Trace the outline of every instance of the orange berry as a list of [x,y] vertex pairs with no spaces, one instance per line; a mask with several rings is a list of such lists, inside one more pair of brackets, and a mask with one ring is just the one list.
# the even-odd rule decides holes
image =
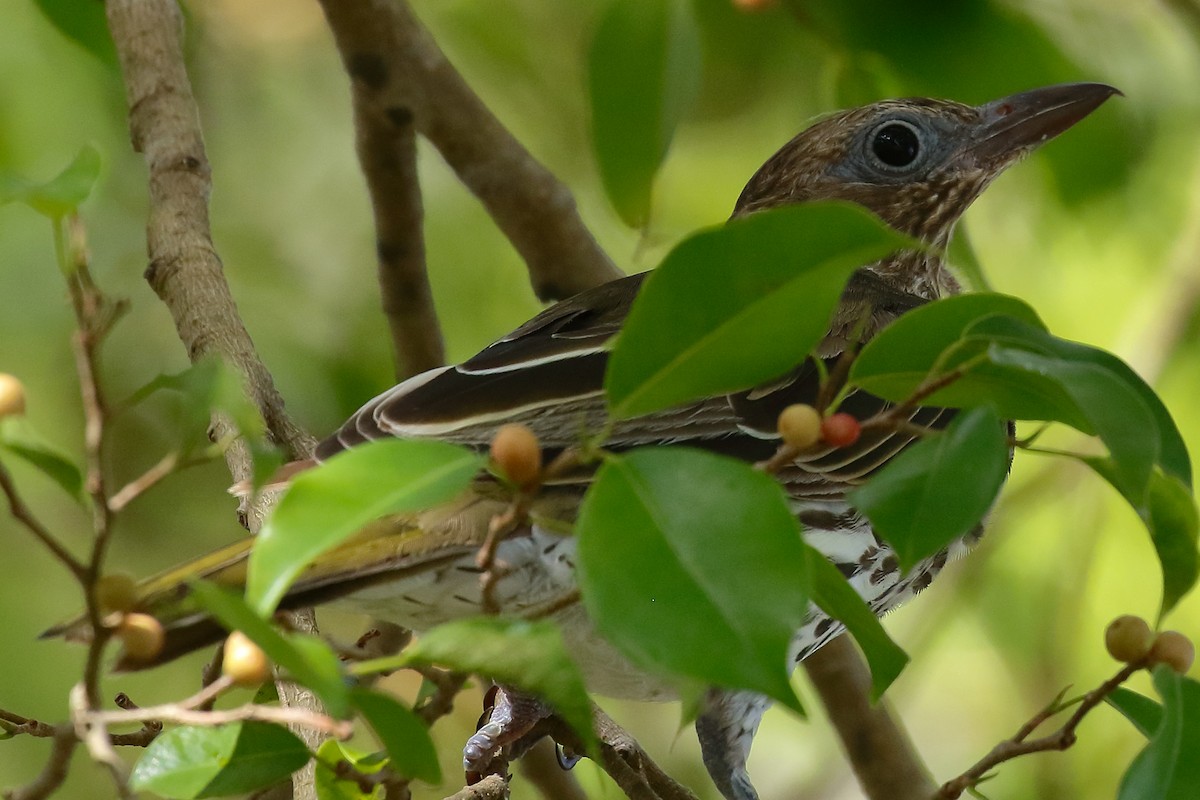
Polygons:
[[794,404],[786,407],[779,415],[777,423],[778,432],[786,444],[799,450],[807,449],[821,440],[821,416],[812,406],[804,404]]
[[124,615],[116,630],[116,634],[123,644],[123,661],[134,663],[144,663],[152,661],[162,650],[165,642],[165,632],[160,622],[152,616],[140,613],[130,613]]
[[256,687],[271,678],[271,665],[264,651],[253,641],[240,631],[234,631],[227,639],[224,646],[222,665],[223,674],[231,678],[237,686]]
[[1155,640],[1149,654],[1150,665],[1165,664],[1179,674],[1184,674],[1189,670],[1195,659],[1195,647],[1191,640],[1182,633],[1175,631],[1162,631]]
[[94,591],[96,601],[102,613],[126,613],[134,609],[138,601],[137,585],[134,579],[125,573],[114,573],[102,576],[97,580]]
[[831,415],[823,420],[821,426],[821,437],[828,444],[834,447],[846,447],[855,443],[861,434],[861,426],[856,418],[847,413],[842,412]]
[[25,391],[22,382],[13,375],[0,372],[0,417],[20,415],[25,414],[26,404]]
[[1144,619],[1131,615],[1123,615],[1113,620],[1105,630],[1105,643],[1108,653],[1116,660],[1127,663],[1139,662],[1147,656],[1155,641],[1155,634]]
[[511,423],[498,428],[491,444],[490,455],[493,463],[506,478],[519,487],[528,488],[534,485],[540,477],[542,469],[542,457],[540,445],[533,431],[523,424]]

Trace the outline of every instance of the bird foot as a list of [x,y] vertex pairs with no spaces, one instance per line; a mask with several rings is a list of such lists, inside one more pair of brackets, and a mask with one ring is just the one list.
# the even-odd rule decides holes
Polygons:
[[[519,740],[533,729],[537,724],[551,715],[553,710],[539,699],[512,689],[495,686],[485,700],[485,710],[476,733],[469,738],[463,749],[463,764],[468,783],[475,783],[487,775],[506,770],[507,759],[502,759],[505,749]],[[503,766],[497,764],[499,758]]]

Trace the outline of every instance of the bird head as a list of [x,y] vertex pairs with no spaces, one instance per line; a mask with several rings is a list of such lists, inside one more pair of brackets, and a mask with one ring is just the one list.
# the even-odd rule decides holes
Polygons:
[[902,253],[871,268],[904,290],[924,296],[940,296],[950,278],[943,273],[940,256],[958,219],[995,177],[1036,147],[1073,126],[1119,90],[1105,84],[1079,83],[1053,86],[1027,91],[977,106],[926,98],[889,100],[831,114],[799,134],[767,161],[746,186],[735,207],[734,217],[766,208],[810,200],[842,199],[862,205],[899,230],[929,245],[931,254]]

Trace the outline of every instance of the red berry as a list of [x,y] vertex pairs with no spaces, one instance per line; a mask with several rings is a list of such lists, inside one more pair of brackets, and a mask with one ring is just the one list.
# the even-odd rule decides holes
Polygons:
[[821,434],[824,441],[834,447],[846,447],[853,444],[858,440],[861,433],[861,427],[857,419],[847,413],[842,412],[833,414],[822,421],[821,428]]

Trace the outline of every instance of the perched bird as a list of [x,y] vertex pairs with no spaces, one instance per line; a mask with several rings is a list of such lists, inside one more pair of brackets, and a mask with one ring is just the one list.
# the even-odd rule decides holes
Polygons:
[[[897,252],[858,271],[847,286],[826,337],[809,359],[769,384],[616,423],[604,445],[614,449],[679,442],[756,462],[773,454],[779,443],[776,423],[780,411],[792,403],[814,403],[819,383],[818,360],[833,361],[912,307],[961,290],[943,258],[954,224],[993,179],[1029,151],[1080,121],[1118,90],[1104,84],[1083,83],[1042,88],[976,106],[923,98],[884,101],[826,116],[787,143],[754,175],[736,203],[733,216],[810,200],[839,199],[860,204],[928,247]],[[368,440],[390,437],[440,439],[485,449],[502,423],[524,422],[551,454],[578,442],[580,431],[600,429],[606,414],[602,387],[610,340],[620,329],[646,274],[616,280],[556,304],[464,363],[419,374],[370,401],[315,450],[319,462]],[[449,620],[480,613],[483,602],[475,558],[491,519],[508,501],[481,483],[478,491],[442,507],[367,532],[315,563],[295,584],[284,604],[296,606],[338,598],[371,615],[419,631]],[[951,556],[973,543],[981,529],[902,574],[892,551],[844,496],[913,441],[912,433],[877,432],[843,449],[811,449],[778,474],[811,544],[837,565],[872,608],[881,615],[926,587]],[[592,690],[600,694],[646,700],[669,699],[668,687],[633,667],[595,633],[575,592],[573,539],[532,525],[503,541],[497,554],[509,571],[495,586],[495,600],[503,614],[521,616],[552,608]],[[756,795],[744,767],[766,700],[752,693],[714,690],[696,724],[706,765],[721,793],[730,800],[753,800]],[[233,585],[242,580],[248,544],[238,544],[151,580],[142,589],[142,606],[159,615],[168,631],[167,657],[216,639],[220,632],[209,619],[177,610],[182,578],[198,575]],[[585,475],[543,488],[538,499],[540,513],[570,522],[588,481]],[[813,609],[792,641],[797,663],[842,631],[841,625]],[[472,740],[467,759],[486,759],[486,751],[524,732],[499,726]],[[884,400],[857,391],[840,408],[863,420],[887,406]],[[936,429],[949,423],[953,409],[921,408],[912,413],[912,424]],[[80,635],[79,624],[57,632]]]

